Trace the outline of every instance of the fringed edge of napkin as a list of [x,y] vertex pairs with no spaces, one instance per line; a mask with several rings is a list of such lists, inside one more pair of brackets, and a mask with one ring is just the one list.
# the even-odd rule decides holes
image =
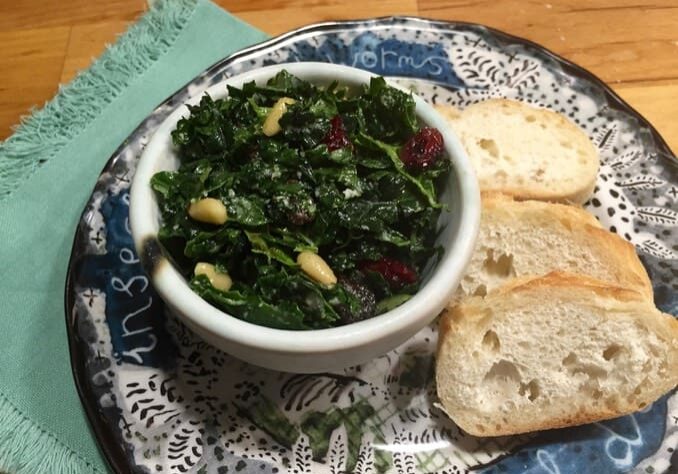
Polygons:
[[41,109],[32,111],[31,115],[22,118],[13,135],[0,144],[0,202],[6,198],[41,165],[46,162],[83,130],[133,81],[141,74],[169,48],[194,11],[198,0],[161,0],[152,2],[150,10],[123,34],[86,70],[82,71],[67,85],[59,87],[58,94]]
[[66,474],[97,473],[102,472],[86,461],[75,452],[65,446],[53,435],[29,419],[7,400],[4,396],[0,393],[0,469],[11,474]]
[[[132,82],[168,50],[195,10],[199,0],[162,0],[153,3],[149,11],[123,34],[88,69],[81,72],[68,84],[59,88],[58,94],[41,109],[24,118],[12,136],[0,144],[0,202],[7,197],[26,179],[82,131]],[[13,474],[68,474],[101,473],[99,469],[85,460],[76,452],[23,413],[0,392],[0,470]]]

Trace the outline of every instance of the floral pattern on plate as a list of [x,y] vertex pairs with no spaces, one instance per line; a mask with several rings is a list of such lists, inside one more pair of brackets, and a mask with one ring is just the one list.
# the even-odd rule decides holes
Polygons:
[[678,398],[672,393],[635,415],[579,427],[505,438],[475,438],[460,431],[435,405],[433,358],[437,335],[434,327],[426,328],[399,348],[371,362],[335,373],[311,375],[284,374],[250,366],[207,345],[167,312],[143,272],[133,248],[128,222],[129,186],[139,156],[152,132],[178,104],[229,76],[266,64],[312,60],[347,64],[388,76],[433,103],[462,107],[488,98],[507,97],[560,111],[584,129],[599,148],[602,164],[595,192],[587,207],[605,226],[635,244],[652,279],[658,307],[678,316],[678,165],[670,150],[650,125],[593,76],[536,45],[481,26],[403,18],[313,25],[235,54],[210,68],[158,107],[118,149],[103,170],[76,231],[66,296],[67,320],[75,381],[103,451],[115,471],[185,473],[451,473],[479,470],[486,472],[663,472],[678,467]]

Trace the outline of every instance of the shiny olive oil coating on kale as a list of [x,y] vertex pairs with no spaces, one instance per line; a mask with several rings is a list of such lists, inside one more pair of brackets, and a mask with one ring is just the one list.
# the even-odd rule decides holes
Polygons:
[[[379,77],[353,95],[334,84],[322,89],[282,71],[262,87],[249,82],[240,89],[229,87],[229,97],[216,101],[205,95],[199,105],[190,107],[190,116],[181,119],[171,135],[182,165],[177,171],[157,173],[152,180],[163,218],[159,237],[196,292],[213,305],[245,321],[274,328],[291,329],[313,329],[333,327],[366,319],[403,303],[418,290],[424,265],[441,252],[434,245],[441,208],[438,197],[451,165],[443,155],[441,135],[436,129],[419,128],[412,96],[389,86]],[[333,274],[331,283],[318,281],[296,261],[302,251],[319,256]],[[196,203],[207,198],[225,209],[224,219],[210,221],[196,211]],[[216,285],[209,275],[227,274],[228,286]],[[211,269],[209,274],[196,271],[201,262]],[[279,120],[269,116],[278,107]]]

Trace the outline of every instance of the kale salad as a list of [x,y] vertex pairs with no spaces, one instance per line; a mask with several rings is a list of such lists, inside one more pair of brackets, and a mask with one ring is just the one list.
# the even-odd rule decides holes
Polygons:
[[228,86],[228,98],[214,100],[206,94],[177,125],[171,136],[181,164],[178,170],[157,172],[150,181],[159,203],[162,219],[159,238],[196,293],[216,307],[247,322],[275,328],[295,330],[329,328],[359,321],[383,313],[405,302],[419,289],[425,264],[441,255],[435,244],[438,217],[445,211],[438,198],[451,169],[439,130],[419,125],[412,96],[388,85],[383,78],[374,78],[357,92],[333,84],[321,88],[282,71],[263,86],[248,82],[241,89]]

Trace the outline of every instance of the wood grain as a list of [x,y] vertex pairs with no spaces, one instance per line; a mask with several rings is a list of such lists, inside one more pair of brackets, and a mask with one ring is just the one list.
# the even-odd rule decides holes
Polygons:
[[72,27],[64,58],[63,68],[61,72],[60,82],[65,83],[71,80],[77,72],[88,67],[92,60],[103,52],[107,44],[113,43],[116,39],[126,28],[131,22],[119,20],[76,25]]
[[675,117],[678,113],[678,82],[673,84],[655,85],[650,84],[640,85],[623,85],[613,88],[621,97],[633,107],[657,129],[675,154],[678,149],[678,121]]
[[0,82],[0,140],[11,133],[10,126],[19,122],[20,116],[28,113],[31,107],[41,105],[56,93],[61,76],[70,30],[68,26],[12,31],[0,31],[0,71],[2,71],[2,82]]
[[[363,0],[216,0],[218,4],[248,22],[272,35],[313,22],[399,14],[481,23],[536,42],[591,71],[609,84],[655,126],[674,150],[678,150],[678,121],[674,120],[678,109],[678,2],[674,0],[388,0],[370,2]],[[0,2],[0,70],[4,73],[0,88],[0,140],[12,133],[10,127],[33,106],[40,105],[55,93],[59,83],[69,81],[79,69],[84,68],[140,14],[148,8],[144,0],[16,0]]]
[[[382,0],[378,2],[370,2],[363,0],[350,0],[345,2],[315,4],[306,1],[307,5],[294,6],[284,9],[284,13],[275,9],[250,9],[236,12],[237,16],[268,33],[274,35],[280,34],[295,28],[312,23],[323,21],[340,20],[395,15],[417,15],[417,0]],[[218,2],[226,5],[231,2],[223,0]],[[291,3],[300,4],[299,0]]]
[[624,0],[613,2],[576,0],[548,3],[548,1],[528,2],[520,0],[497,0],[489,2],[453,2],[442,0],[419,0],[420,13],[424,16],[442,19],[481,23],[536,42],[590,70],[606,81],[617,82],[664,79],[678,79],[678,2],[667,0],[660,2],[634,2],[635,6]]
[[107,0],[103,1],[81,0],[3,0],[0,4],[0,31],[6,31],[41,28],[53,26],[70,26],[95,22],[123,20],[132,21],[141,13],[147,9],[146,2],[142,0]]

